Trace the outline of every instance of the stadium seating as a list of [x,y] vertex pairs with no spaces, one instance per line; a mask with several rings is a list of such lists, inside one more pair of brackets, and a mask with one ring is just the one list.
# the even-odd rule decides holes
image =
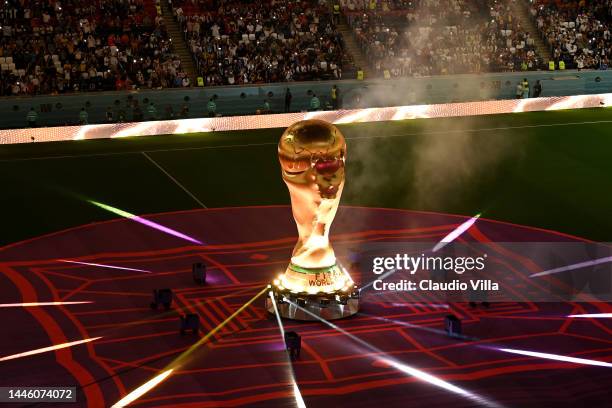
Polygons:
[[174,2],[174,13],[184,31],[185,38],[197,64],[198,70],[206,85],[225,85],[341,78],[344,67],[344,47],[342,36],[338,33],[332,20],[329,8],[326,4],[310,0],[297,2],[284,0],[244,1],[221,0],[214,2],[195,0]]
[[612,22],[612,6],[609,1],[602,0],[586,1],[567,1],[537,0],[531,3],[530,11],[543,37],[550,46],[553,57],[556,62],[563,61],[566,68],[577,68],[608,69],[612,55],[612,36],[610,30],[610,26]]
[[0,12],[0,57],[4,59],[0,64],[0,95],[49,94],[69,92],[143,88],[174,87],[182,86],[184,77],[179,60],[173,52],[163,19],[158,14],[154,0],[6,0]]
[[512,15],[509,3],[503,1],[487,0],[468,1],[458,0],[370,1],[342,0],[341,5],[363,51],[371,62],[376,73],[387,77],[489,72],[535,69],[541,65],[531,36]]

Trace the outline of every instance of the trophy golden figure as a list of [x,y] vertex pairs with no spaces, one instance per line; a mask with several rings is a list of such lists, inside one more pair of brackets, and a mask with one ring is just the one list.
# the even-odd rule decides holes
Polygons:
[[275,297],[267,299],[267,309],[274,314],[273,298],[281,316],[299,320],[314,320],[314,318],[296,307],[295,304],[325,319],[336,319],[349,316],[358,311],[358,293],[353,281],[346,270],[338,262],[329,241],[329,231],[337,210],[344,185],[345,173],[346,143],[343,135],[333,124],[319,120],[305,120],[296,123],[287,128],[281,137],[278,147],[278,153],[283,178],[289,190],[293,215],[298,229],[299,239],[293,251],[290,263],[285,272],[272,282],[271,290]]

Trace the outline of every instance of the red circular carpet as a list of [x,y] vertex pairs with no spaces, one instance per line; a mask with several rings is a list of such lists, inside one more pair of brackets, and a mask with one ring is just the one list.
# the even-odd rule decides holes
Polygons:
[[[152,377],[196,341],[194,336],[179,334],[178,313],[194,312],[201,315],[203,335],[216,327],[285,268],[297,237],[289,207],[274,206],[199,210],[151,215],[144,217],[206,243],[201,246],[127,219],[86,225],[0,248],[0,303],[67,301],[86,301],[91,303],[58,306],[1,308],[0,357],[93,337],[102,337],[94,341],[58,350],[0,362],[0,386],[78,386],[78,406],[107,407]],[[605,320],[565,318],[568,314],[610,312],[609,304],[505,302],[474,309],[464,303],[430,304],[405,293],[382,298],[366,294],[361,300],[362,315],[336,322],[339,326],[405,364],[428,373],[485,399],[507,407],[602,407],[608,405],[612,369],[505,353],[482,345],[493,345],[612,362],[612,325]],[[295,406],[292,377],[276,321],[267,316],[261,297],[193,354],[186,365],[132,405],[147,407]],[[381,360],[384,355],[366,350],[342,333],[317,322],[285,322],[285,330],[296,330],[302,335],[302,357],[292,364],[298,385],[307,407],[474,407],[474,400],[431,384],[389,366]],[[438,241],[466,219],[460,216],[399,210],[341,207],[334,223],[331,239],[339,257],[348,265],[348,253],[369,242]],[[460,238],[469,241],[574,241],[580,239],[554,232],[481,219]],[[465,341],[451,339],[438,332],[449,311],[461,317],[465,333],[479,340]],[[154,288],[173,288],[176,301],[171,312],[150,310],[151,293]],[[208,266],[208,284],[200,287],[192,282],[191,263],[204,261]],[[372,279],[371,270],[357,268],[351,273],[358,284]],[[130,268],[141,271],[62,262],[65,260]]]

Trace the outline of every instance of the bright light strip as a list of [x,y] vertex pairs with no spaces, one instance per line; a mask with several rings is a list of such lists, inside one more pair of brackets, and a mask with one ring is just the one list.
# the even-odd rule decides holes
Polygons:
[[294,379],[293,384],[293,389],[297,406],[299,408],[306,408],[306,406],[298,387],[298,386]]
[[147,273],[151,273],[151,271],[150,271],[134,268],[123,267],[103,264],[93,263],[84,262],[68,260],[59,259],[58,262],[60,262],[76,264],[106,268],[124,270],[140,272]]
[[472,226],[479,218],[482,215],[479,213],[473,217],[468,220],[464,222],[452,231],[436,244],[432,250],[433,253],[441,249],[448,244],[452,242],[460,236]]
[[574,318],[612,318],[612,313],[596,313],[594,314],[582,314],[570,315],[567,317]]
[[[586,108],[598,108],[612,105],[612,94],[543,97],[538,98],[486,101],[410,106],[401,106],[331,111],[303,112],[280,114],[241,116],[155,121],[136,123],[124,123],[77,126],[61,126],[41,129],[35,128],[0,130],[0,144],[31,143],[33,137],[37,142],[52,141],[112,138],[127,136],[142,136],[237,130],[284,128],[298,121],[306,119],[320,119],[333,123],[377,122],[406,119],[469,116],[502,113],[541,111],[555,109]],[[567,126],[571,123],[555,123],[522,127],[557,126]],[[610,121],[593,121],[588,123],[602,123]],[[519,126],[510,128],[523,128]]]
[[470,392],[445,381],[427,373],[391,359],[383,358],[382,361],[398,370],[415,377],[421,380],[449,391],[472,399],[475,397],[481,399]]
[[121,408],[126,406],[133,402],[152,389],[167,378],[173,371],[173,369],[168,369],[150,380],[134,390],[128,394],[123,398],[112,406],[111,408]]
[[130,219],[134,221],[142,224],[151,228],[156,229],[167,234],[183,239],[196,244],[203,245],[203,242],[177,231],[141,217],[122,210],[102,203],[97,202],[93,200],[87,200],[92,204],[122,217]]
[[277,320],[279,329],[281,333],[281,336],[284,343],[285,337],[284,326],[283,326],[277,306],[276,301],[274,295],[272,291],[270,291],[269,295],[270,295],[275,313],[275,316]]
[[41,302],[19,303],[12,303],[0,304],[0,308],[15,307],[28,307],[51,306],[59,306],[68,305],[83,304],[94,303],[91,301],[71,301],[67,302]]
[[[290,370],[291,379],[293,386],[294,395],[296,402],[298,408],[306,408],[306,406],[296,381],[292,366]],[[282,323],[273,292],[269,293],[272,302],[282,339],[284,346],[285,344],[285,334],[284,327]]]
[[101,337],[96,337],[87,339],[65,343],[24,352],[3,357],[0,357],[0,362],[29,356],[57,350],[70,347],[100,339]]
[[597,366],[608,367],[612,367],[612,363],[595,360],[586,359],[567,356],[547,353],[536,352],[532,351],[522,350],[503,348],[499,348],[498,350],[510,353],[553,360],[573,363],[578,364],[590,365]]
[[594,260],[586,261],[561,267],[540,272],[530,275],[531,278],[559,273],[587,267],[612,262],[612,256],[608,257],[600,258]]
[[[502,406],[494,402],[490,401],[471,392],[463,389],[425,372],[400,362],[391,357],[383,357],[383,361],[398,370],[413,376],[421,380],[449,391],[463,396],[485,406],[498,408]],[[286,298],[284,300],[300,310],[350,338],[365,348],[370,350],[378,354],[387,355],[388,354],[367,342],[341,328],[333,323],[328,321],[291,301]]]

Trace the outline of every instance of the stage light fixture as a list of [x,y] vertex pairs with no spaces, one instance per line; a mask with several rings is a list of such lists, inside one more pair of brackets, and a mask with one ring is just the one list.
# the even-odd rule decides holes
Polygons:
[[192,264],[192,274],[194,282],[198,284],[203,285],[206,283],[206,277],[207,269],[206,264],[199,262]]
[[444,322],[446,333],[451,337],[462,337],[462,331],[461,322],[459,318],[454,315],[450,314],[445,317]]
[[180,334],[183,335],[189,330],[191,330],[193,334],[198,334],[200,325],[200,316],[197,314],[190,313],[192,314],[186,314],[180,317]]
[[166,289],[153,289],[153,300],[150,305],[152,309],[157,310],[158,306],[162,304],[165,310],[169,310],[171,306],[173,299],[173,293],[171,289],[164,288]]
[[294,360],[298,358],[300,354],[301,348],[301,336],[294,331],[284,332],[284,337],[286,348],[291,359]]

